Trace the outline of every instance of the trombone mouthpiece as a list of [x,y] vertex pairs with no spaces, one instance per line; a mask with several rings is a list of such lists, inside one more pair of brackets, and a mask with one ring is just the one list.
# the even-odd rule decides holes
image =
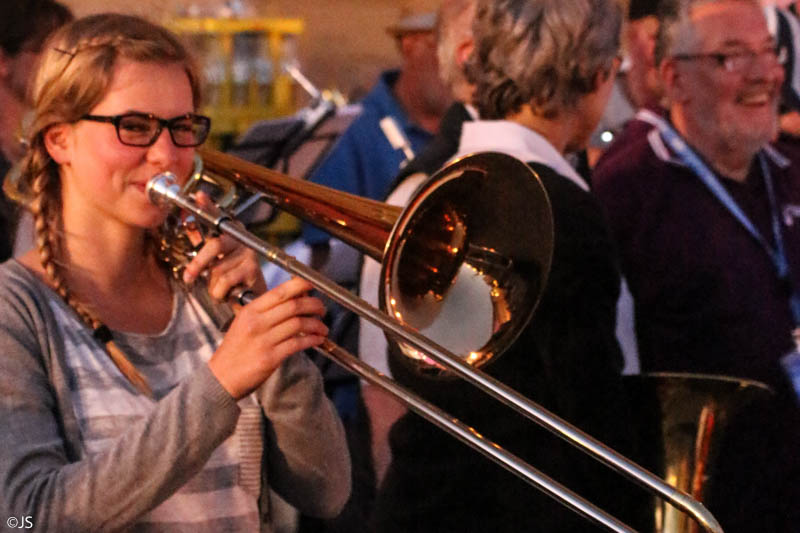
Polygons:
[[170,200],[176,200],[180,195],[180,186],[178,185],[176,176],[170,172],[165,172],[156,175],[149,180],[146,186],[146,190],[149,200],[154,204],[161,207],[165,207],[170,205]]

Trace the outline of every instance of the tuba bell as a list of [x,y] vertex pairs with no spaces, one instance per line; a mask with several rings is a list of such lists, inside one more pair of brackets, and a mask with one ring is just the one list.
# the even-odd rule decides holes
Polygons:
[[[725,376],[663,372],[624,376],[623,383],[634,410],[634,423],[646,447],[639,461],[673,486],[714,509],[722,500],[731,498],[719,467],[724,455],[730,452],[729,443],[740,437],[738,424],[748,424],[774,396],[773,391],[761,382]],[[653,497],[647,510],[648,530],[654,533],[699,533],[699,526],[686,515],[662,499]]]

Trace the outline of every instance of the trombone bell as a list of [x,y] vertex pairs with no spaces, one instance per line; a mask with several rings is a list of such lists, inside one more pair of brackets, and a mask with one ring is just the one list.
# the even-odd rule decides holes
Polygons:
[[[480,153],[457,160],[427,180],[416,192],[394,225],[385,249],[379,283],[379,300],[382,310],[465,359],[472,367],[479,368],[513,344],[532,316],[547,280],[553,251],[553,224],[549,199],[539,179],[524,162],[498,153]],[[432,377],[447,376],[441,367],[402,343],[397,343],[412,370]]]

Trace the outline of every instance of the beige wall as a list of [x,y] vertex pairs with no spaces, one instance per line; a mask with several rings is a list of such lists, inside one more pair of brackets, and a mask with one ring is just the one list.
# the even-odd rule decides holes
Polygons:
[[[393,22],[405,11],[435,10],[440,0],[249,0],[248,5],[256,15],[303,18],[307,27],[299,42],[299,58],[305,74],[320,88],[336,88],[347,94],[360,88],[369,87],[381,69],[398,64],[398,57],[392,41],[383,29]],[[79,16],[102,11],[117,11],[137,14],[162,22],[193,4],[202,9],[214,11],[225,3],[221,0],[61,0]]]

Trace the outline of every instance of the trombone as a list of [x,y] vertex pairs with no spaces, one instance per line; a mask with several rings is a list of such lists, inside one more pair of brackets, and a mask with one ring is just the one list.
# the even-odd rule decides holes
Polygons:
[[[436,376],[455,374],[692,516],[707,531],[722,533],[722,527],[701,503],[478,369],[511,345],[531,318],[549,271],[553,242],[552,218],[548,197],[538,177],[527,165],[509,156],[496,153],[483,153],[465,157],[442,169],[418,189],[405,210],[298,180],[220,152],[204,149],[199,152],[201,163],[183,188],[170,172],[153,176],[146,188],[152,202],[188,212],[195,223],[235,239],[292,274],[304,278],[333,300],[382,328],[396,342],[416,370]],[[270,203],[317,225],[382,262],[380,298],[388,312],[384,313],[245,229],[225,208],[236,203],[240,186],[260,194]],[[547,476],[460,421],[391,380],[328,340],[317,349],[324,355],[395,396],[409,408],[553,498],[593,522],[619,533],[635,530]],[[443,338],[436,318],[446,313],[451,290],[459,294],[455,298],[480,294],[482,314],[470,328],[480,333],[469,342],[484,343],[456,350],[469,355],[462,358],[421,332],[431,331],[434,337]],[[215,189],[215,205],[200,208],[190,194],[205,187]],[[174,236],[165,233],[165,240],[180,239],[183,228],[173,224]],[[490,227],[502,220],[511,221],[499,228]],[[165,241],[162,246],[169,249],[174,243]]]

